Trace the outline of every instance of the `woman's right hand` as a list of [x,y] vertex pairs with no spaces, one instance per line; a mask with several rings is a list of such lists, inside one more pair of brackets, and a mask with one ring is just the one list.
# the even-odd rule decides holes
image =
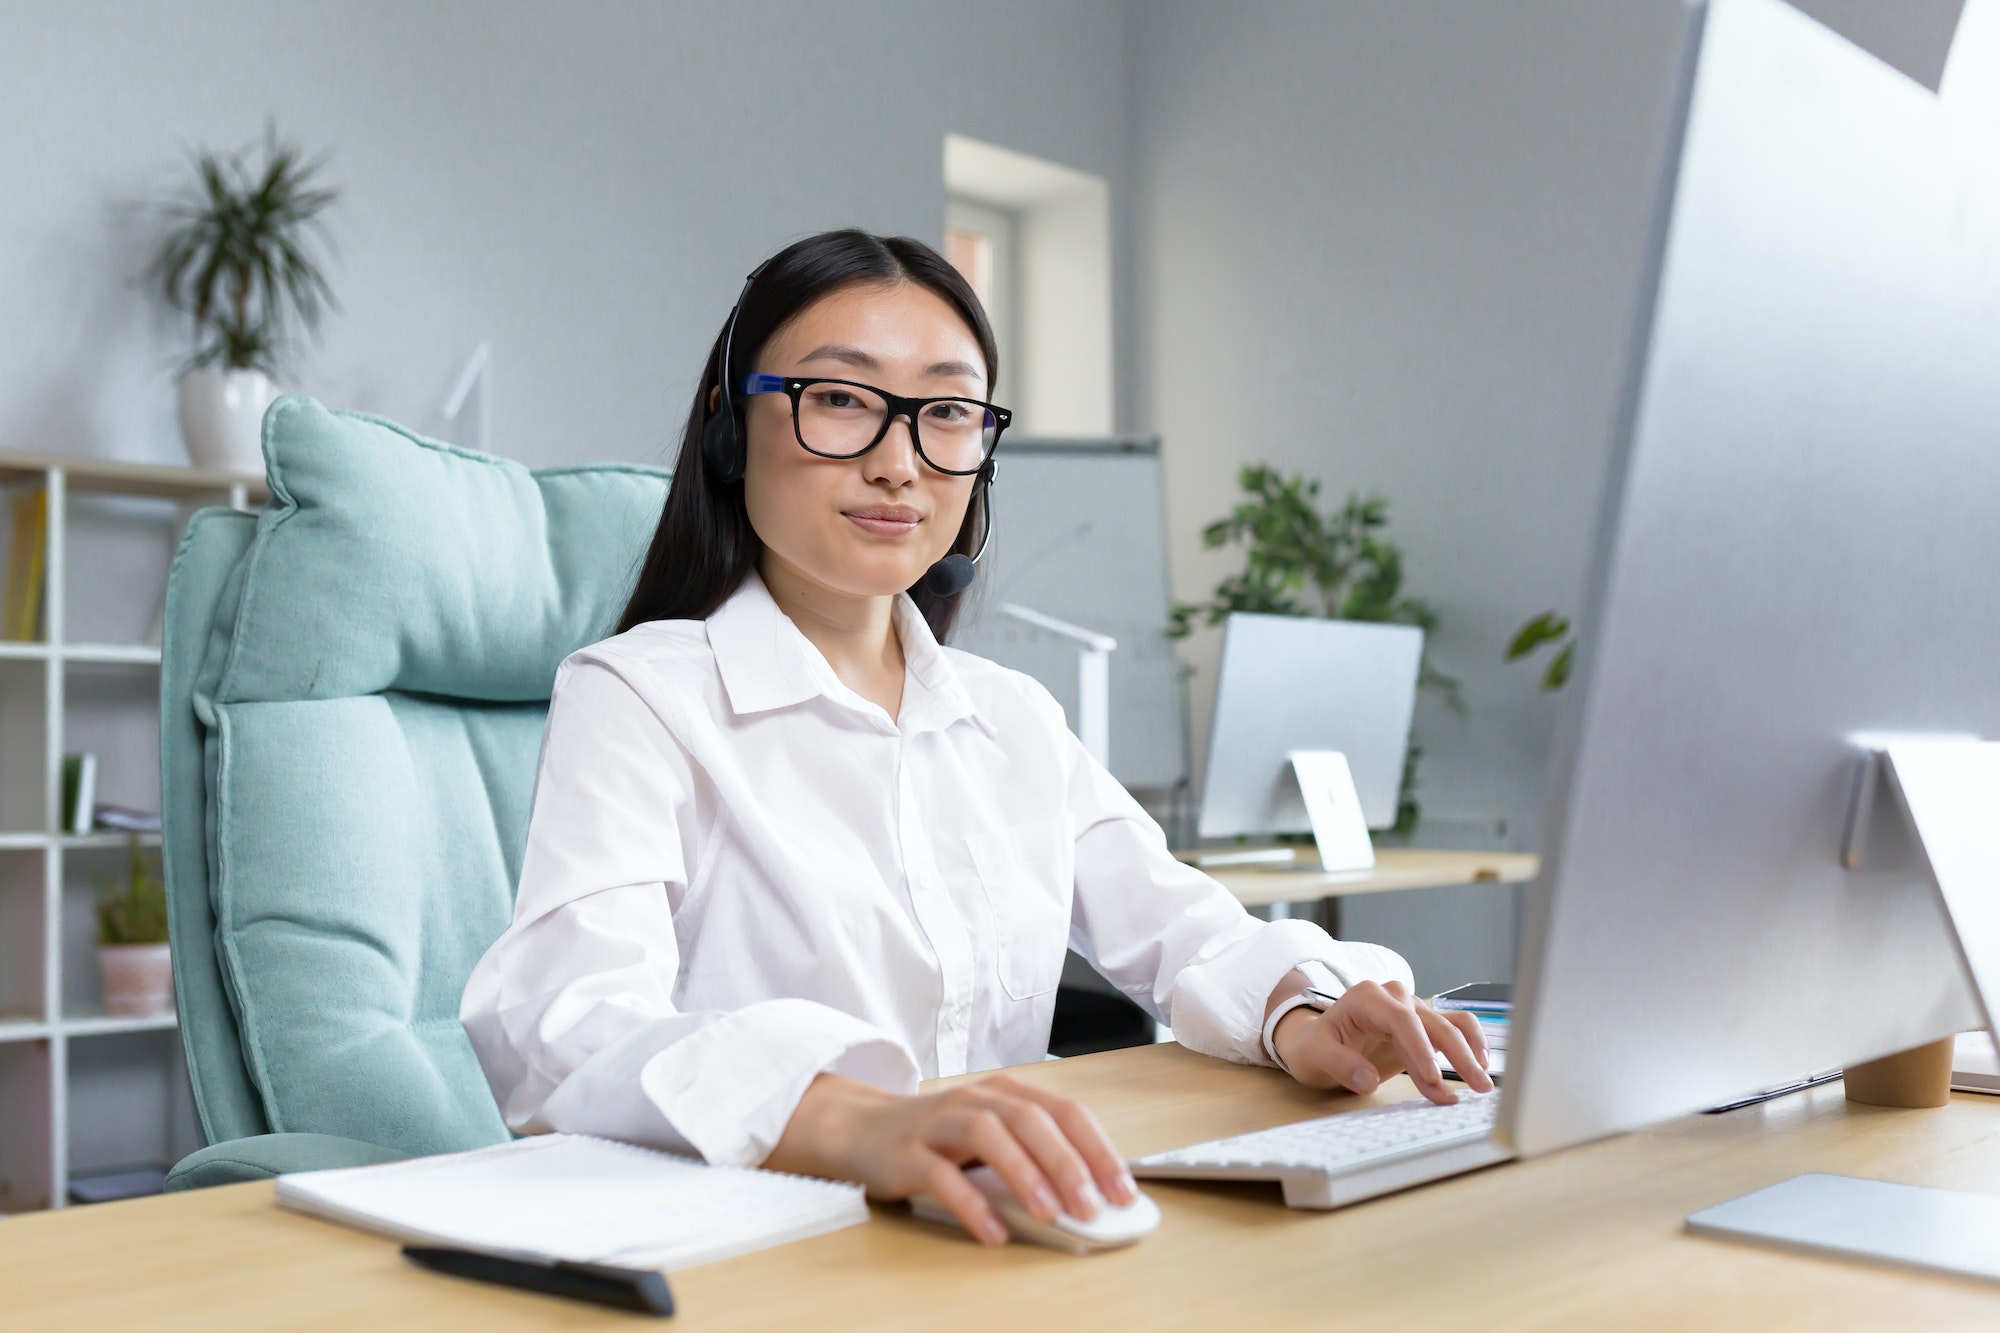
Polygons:
[[820,1074],[808,1088],[764,1166],[776,1170],[859,1182],[876,1199],[895,1200],[928,1193],[950,1210],[975,1238],[993,1246],[1005,1243],[1009,1233],[993,1208],[966,1178],[963,1168],[976,1162],[992,1167],[1033,1216],[1048,1222],[1060,1211],[1078,1218],[1090,1218],[1098,1209],[1090,1185],[1121,1206],[1138,1197],[1130,1174],[1096,1118],[1082,1104],[1032,1087],[1007,1075],[997,1075],[940,1092],[912,1096],[896,1095],[839,1075]]

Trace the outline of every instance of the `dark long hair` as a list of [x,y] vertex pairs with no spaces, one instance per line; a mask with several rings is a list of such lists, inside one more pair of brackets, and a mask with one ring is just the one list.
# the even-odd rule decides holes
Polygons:
[[[733,594],[756,565],[762,547],[748,519],[741,483],[720,481],[707,468],[701,443],[711,395],[716,388],[727,321],[713,344],[688,417],[661,519],[616,632],[656,619],[706,619]],[[946,301],[962,318],[978,342],[986,362],[989,393],[999,374],[996,342],[982,305],[964,277],[930,246],[909,237],[883,237],[855,229],[824,232],[793,243],[768,261],[741,297],[730,356],[732,378],[752,369],[769,338],[800,311],[824,296],[856,284],[918,283]],[[946,639],[964,592],[942,597],[920,581],[907,590],[940,643]],[[976,485],[951,552],[972,555],[985,529],[990,502],[985,485]]]

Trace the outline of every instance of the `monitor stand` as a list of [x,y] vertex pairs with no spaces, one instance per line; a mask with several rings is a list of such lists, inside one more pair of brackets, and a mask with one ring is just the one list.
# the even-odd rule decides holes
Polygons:
[[[1853,870],[1894,870],[1914,857],[1939,895],[1956,949],[1989,1031],[2000,1002],[2000,798],[2000,743],[1956,736],[1856,738],[1864,751],[1855,780],[1841,862]],[[1687,1229],[1697,1234],[2000,1280],[2000,1198],[1833,1175],[1803,1175],[1688,1216]],[[1938,1072],[1928,1047],[1871,1064],[1881,1088],[1866,1099],[1920,1106]],[[1908,1085],[1895,1087],[1899,1064]],[[1949,1084],[1948,1054],[1941,1073]]]
[[1333,872],[1370,869],[1376,864],[1372,842],[1347,760],[1341,751],[1300,751],[1287,754],[1312,828],[1321,871]]

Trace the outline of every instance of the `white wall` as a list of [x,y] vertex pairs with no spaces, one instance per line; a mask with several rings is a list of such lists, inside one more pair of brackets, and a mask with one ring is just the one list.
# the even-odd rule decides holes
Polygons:
[[[1435,602],[1444,622],[1432,645],[1437,666],[1463,679],[1470,714],[1460,719],[1429,698],[1418,709],[1427,842],[1475,838],[1477,820],[1504,817],[1514,845],[1534,846],[1555,702],[1537,692],[1534,672],[1500,660],[1511,629],[1545,607],[1573,610],[1580,598],[1636,299],[1682,9],[1670,0],[1610,5],[1590,0],[1467,6],[1158,0],[1134,31],[1142,425],[1164,436],[1175,593],[1189,599],[1209,590],[1234,561],[1200,548],[1199,529],[1227,507],[1239,464],[1259,460],[1322,477],[1331,499],[1351,489],[1386,493],[1412,592]],[[1477,889],[1348,901],[1343,928],[1405,949],[1425,986],[1504,977],[1512,970],[1512,900],[1506,892]],[[1809,5],[1919,77],[1935,81],[1958,3]],[[1197,743],[1205,736],[1217,636],[1191,640]]]
[[141,4],[86,0],[0,0],[0,274],[0,447],[182,462],[172,420],[171,376],[183,344],[135,287],[154,225],[119,209],[180,180],[182,145],[232,146],[255,138],[267,113],[302,144],[334,150],[331,176],[348,191],[332,222],[342,250],[334,281],[344,307],[300,377],[307,391],[426,427],[464,357],[482,336],[495,342],[494,450],[534,463],[590,458],[663,459],[676,436],[700,362],[750,266],[784,241],[845,224],[939,240],[945,203],[938,154],[953,130],[1102,175],[1118,196],[1129,178],[1126,8],[1090,0],[843,0],[838,6],[783,0],[599,0],[584,6],[521,0],[190,0]]

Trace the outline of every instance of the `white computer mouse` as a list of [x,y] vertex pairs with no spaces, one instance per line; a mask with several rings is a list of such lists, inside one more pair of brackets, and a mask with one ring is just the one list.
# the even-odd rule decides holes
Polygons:
[[[1162,1218],[1157,1204],[1141,1191],[1131,1205],[1113,1205],[1091,1183],[1086,1186],[1098,1208],[1094,1216],[1085,1220],[1060,1212],[1052,1222],[1042,1222],[1020,1203],[1001,1177],[990,1166],[967,1170],[966,1177],[991,1203],[1014,1238],[1077,1254],[1086,1254],[1132,1244],[1157,1230]],[[957,1218],[932,1196],[922,1194],[911,1199],[913,1212],[926,1219],[958,1226]]]

